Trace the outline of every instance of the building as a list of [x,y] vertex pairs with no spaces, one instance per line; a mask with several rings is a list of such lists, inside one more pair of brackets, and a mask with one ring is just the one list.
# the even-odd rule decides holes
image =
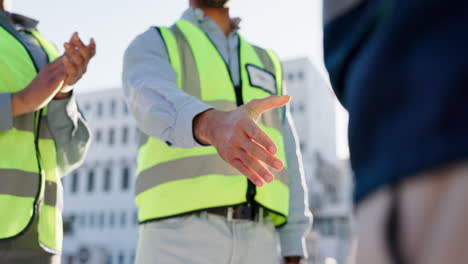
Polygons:
[[[84,165],[64,180],[65,198],[65,208],[64,215],[65,223],[64,264],[72,263],[121,264],[133,263],[138,229],[133,187],[139,136],[139,132],[126,106],[121,89],[111,89],[86,94],[78,95],[79,104],[85,114],[94,133],[94,140]],[[339,264],[344,263],[350,239],[350,209],[349,205],[350,173],[346,162],[339,161],[336,154],[336,138],[335,99],[326,81],[307,58],[284,61],[285,76],[288,92],[293,98],[290,107],[299,135],[305,170],[310,191],[310,205],[314,215],[314,232],[307,238],[311,251],[311,264],[323,264],[326,258],[336,259]]]
[[65,231],[63,263],[129,264],[134,262],[135,251],[138,226],[136,206],[133,201],[134,197],[134,173],[136,169],[135,159],[138,147],[139,132],[132,118],[124,101],[121,89],[110,89],[91,93],[78,95],[79,104],[86,117],[93,132],[93,141],[83,166],[64,179],[65,207],[64,213]]

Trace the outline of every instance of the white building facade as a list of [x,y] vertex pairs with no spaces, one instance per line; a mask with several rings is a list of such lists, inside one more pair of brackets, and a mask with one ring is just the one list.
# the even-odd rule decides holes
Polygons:
[[136,169],[136,158],[138,146],[139,132],[132,118],[124,101],[121,89],[111,89],[78,96],[79,106],[87,119],[93,134],[93,141],[84,164],[76,171],[64,178],[65,207],[64,211],[65,233],[63,263],[130,264],[134,262],[138,225],[136,207],[134,203],[134,173]]
[[[79,104],[89,123],[94,135],[92,144],[85,162],[79,169],[64,179],[65,205],[64,216],[66,233],[65,238],[63,260],[64,264],[88,263],[129,264],[134,262],[138,228],[137,211],[134,202],[134,188],[139,131],[125,103],[122,90],[118,88],[78,95]],[[346,162],[339,161],[336,154],[336,140],[335,99],[326,81],[308,59],[301,58],[293,60],[284,61],[284,74],[288,92],[293,98],[290,107],[298,132],[309,189],[310,203],[314,216],[314,231],[307,239],[311,250],[309,263],[322,264],[326,258],[334,258],[341,264],[344,260],[348,248],[350,233],[349,225],[350,219],[349,194],[350,184],[350,173]]]

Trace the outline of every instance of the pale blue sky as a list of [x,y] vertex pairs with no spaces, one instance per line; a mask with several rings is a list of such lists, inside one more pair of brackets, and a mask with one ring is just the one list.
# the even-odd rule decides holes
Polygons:
[[[188,5],[188,0],[173,0],[169,1],[155,0],[133,0],[129,1],[117,0],[13,0],[13,11],[31,16],[41,21],[39,30],[59,46],[69,38],[74,31],[78,31],[86,40],[91,36],[95,37],[98,47],[98,54],[90,66],[87,74],[78,84],[76,88],[79,92],[120,86],[120,80],[123,52],[133,38],[152,25],[170,25],[179,18]],[[261,46],[275,50],[283,59],[301,56],[308,56],[314,63],[321,64],[322,37],[321,28],[321,0],[232,0],[232,15],[243,19],[241,32],[248,40]]]

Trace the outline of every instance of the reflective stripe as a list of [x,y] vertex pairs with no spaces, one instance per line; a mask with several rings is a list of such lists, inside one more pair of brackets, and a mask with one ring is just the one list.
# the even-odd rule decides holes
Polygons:
[[205,103],[212,106],[216,109],[224,111],[228,111],[233,110],[237,108],[237,104],[235,102],[227,100],[217,100],[215,101],[207,101],[203,102]]
[[58,210],[63,211],[63,190],[62,186],[59,186],[59,184],[50,181],[46,181],[46,183],[44,195],[44,204],[54,207],[56,207]]
[[51,133],[50,132],[48,122],[48,117],[46,116],[42,116],[41,119],[40,132],[40,136],[39,134],[40,139],[49,139],[53,140],[53,137]]
[[177,180],[192,179],[196,177],[207,175],[216,175],[237,176],[241,175],[238,171],[225,162],[217,155],[211,155],[207,156],[199,156],[184,158],[162,163],[140,173],[136,183],[136,193],[137,195],[147,190],[159,185]]
[[[35,133],[35,113],[31,113],[29,114],[22,115],[13,119],[13,127],[18,130],[23,131],[25,131]],[[45,139],[52,139],[52,136],[49,129],[47,116],[43,116],[41,117],[40,138]]]
[[38,192],[39,186],[39,175],[36,173],[26,172],[18,170],[8,169],[0,169],[0,194],[11,195],[15,196],[24,197],[35,198]]
[[31,114],[27,114],[16,117],[13,120],[13,127],[17,129],[18,130],[32,132],[34,132],[34,113],[29,113]]
[[268,54],[265,50],[256,46],[253,46],[264,67],[265,69],[274,75],[275,75],[276,71],[273,63],[270,56]]
[[193,53],[189,44],[185,37],[178,27],[175,25],[169,28],[174,35],[177,41],[180,58],[182,67],[181,68],[181,75],[182,89],[189,94],[198,98],[201,98],[201,86],[199,74],[198,69]]
[[[201,176],[211,175],[238,176],[242,174],[219,157],[219,155],[211,155],[207,156],[201,156],[189,157],[163,163],[141,172],[137,178],[136,187],[136,193],[137,195],[159,185],[178,180],[191,179]],[[276,179],[287,185],[289,181],[287,171],[285,170],[278,172],[271,169],[271,172],[275,175]]]

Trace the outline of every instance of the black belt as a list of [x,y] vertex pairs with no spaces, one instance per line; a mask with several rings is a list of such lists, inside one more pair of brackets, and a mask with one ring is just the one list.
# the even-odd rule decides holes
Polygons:
[[258,206],[254,206],[246,204],[240,204],[242,205],[237,205],[229,207],[217,208],[210,209],[204,210],[208,213],[226,217],[228,221],[237,220],[242,220],[261,221],[267,215],[267,211],[262,207]]

